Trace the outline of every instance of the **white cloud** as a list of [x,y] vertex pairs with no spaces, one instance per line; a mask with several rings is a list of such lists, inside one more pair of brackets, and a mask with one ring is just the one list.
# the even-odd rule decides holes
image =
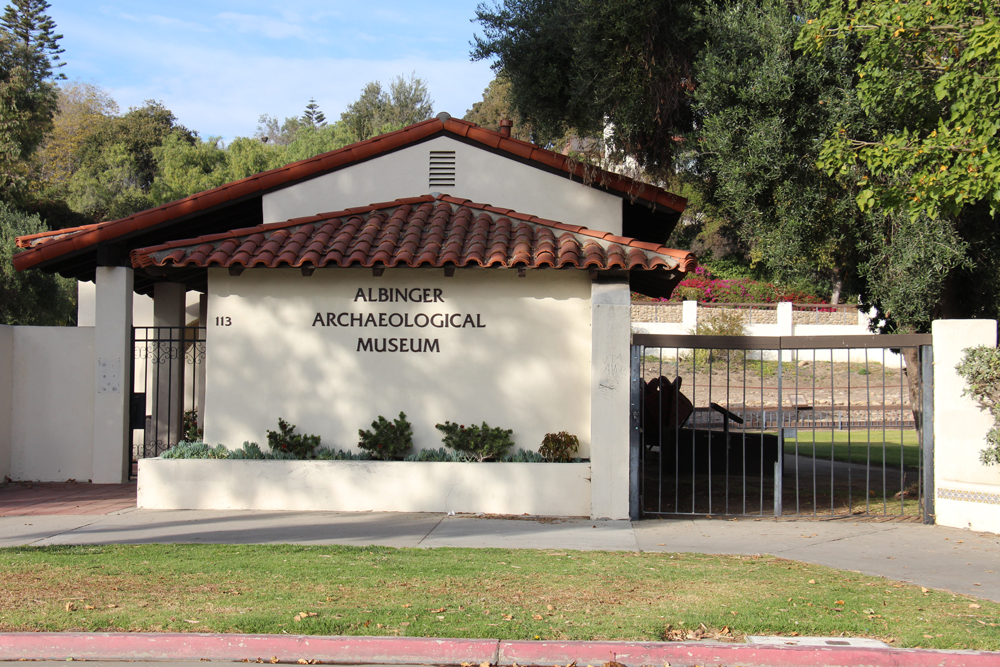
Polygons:
[[292,37],[305,38],[306,30],[301,26],[285,21],[263,16],[230,12],[225,12],[217,15],[218,19],[243,33],[257,33],[273,39],[284,39]]

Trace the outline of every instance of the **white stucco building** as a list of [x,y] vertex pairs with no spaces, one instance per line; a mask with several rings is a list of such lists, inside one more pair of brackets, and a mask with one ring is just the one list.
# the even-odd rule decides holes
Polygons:
[[[93,419],[89,477],[92,481],[119,482],[129,475],[132,436],[133,293],[152,295],[155,325],[180,327],[192,320],[190,292],[200,294],[197,319],[205,326],[206,371],[197,408],[206,441],[238,448],[245,439],[264,443],[264,432],[283,417],[304,432],[321,434],[325,446],[350,449],[375,416],[407,412],[418,448],[441,446],[434,424],[448,420],[513,428],[516,446],[536,451],[545,432],[568,431],[578,436],[587,466],[582,478],[591,516],[621,518],[628,516],[628,468],[630,289],[664,297],[696,265],[692,254],[663,247],[684,206],[684,200],[661,189],[608,172],[592,169],[547,150],[442,114],[437,118],[119,220],[22,238],[17,269],[40,269],[95,283]],[[184,382],[159,381],[156,392],[183,392]]]

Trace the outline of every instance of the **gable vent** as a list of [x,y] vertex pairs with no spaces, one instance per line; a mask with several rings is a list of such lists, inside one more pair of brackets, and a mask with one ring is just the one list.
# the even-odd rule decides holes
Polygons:
[[430,151],[429,156],[429,187],[433,191],[442,187],[454,187],[456,182],[456,158],[455,151]]

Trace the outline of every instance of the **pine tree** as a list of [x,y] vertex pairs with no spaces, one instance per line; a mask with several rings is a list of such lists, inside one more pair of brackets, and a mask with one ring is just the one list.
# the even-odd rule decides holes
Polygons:
[[45,0],[13,0],[5,8],[0,24],[16,46],[22,53],[23,62],[31,72],[34,82],[38,83],[51,79],[66,79],[65,74],[59,73],[53,76],[53,71],[65,66],[65,62],[60,62],[60,54],[65,51],[57,44],[64,36],[60,34],[55,34],[55,22],[44,12],[51,7]]
[[310,98],[309,102],[302,117],[302,121],[307,125],[318,128],[326,125],[325,115],[320,109],[314,98]]

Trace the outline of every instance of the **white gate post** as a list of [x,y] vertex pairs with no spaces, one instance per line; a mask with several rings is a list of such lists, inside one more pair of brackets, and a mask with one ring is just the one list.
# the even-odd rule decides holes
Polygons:
[[96,483],[122,483],[127,481],[131,462],[130,450],[129,407],[131,394],[132,324],[133,269],[129,267],[97,267],[95,278],[97,285],[95,327],[96,392],[94,402],[93,458],[92,481]]
[[629,519],[630,492],[630,292],[627,278],[604,282],[593,282],[591,296],[592,321],[591,398],[591,514],[594,519]]

